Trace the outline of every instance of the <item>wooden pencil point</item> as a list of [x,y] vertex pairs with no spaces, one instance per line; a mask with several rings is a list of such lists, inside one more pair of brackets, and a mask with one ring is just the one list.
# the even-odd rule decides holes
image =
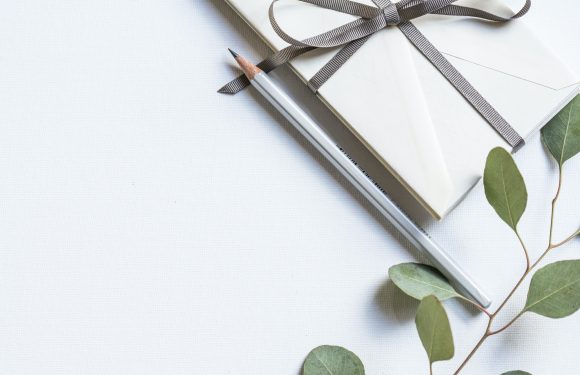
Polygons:
[[242,56],[228,48],[228,49],[239,65],[242,70],[249,80],[253,80],[256,75],[262,72],[262,70],[255,65],[250,62]]

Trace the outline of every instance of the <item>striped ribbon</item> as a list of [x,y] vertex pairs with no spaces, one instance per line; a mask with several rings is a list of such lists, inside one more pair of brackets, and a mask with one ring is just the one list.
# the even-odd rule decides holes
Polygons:
[[[478,91],[474,88],[410,21],[427,14],[472,17],[497,22],[505,22],[524,16],[531,7],[531,0],[526,0],[524,6],[516,13],[509,17],[503,17],[475,8],[453,5],[457,0],[402,0],[394,4],[389,0],[372,0],[376,6],[371,6],[348,0],[296,0],[320,7],[356,16],[356,20],[316,36],[302,40],[294,39],[281,28],[275,17],[275,3],[281,0],[273,0],[269,10],[270,23],[277,34],[290,45],[257,64],[263,71],[268,72],[298,56],[317,48],[330,48],[342,46],[335,56],[309,80],[308,87],[315,92],[340,69],[345,62],[358,51],[373,34],[390,26],[396,26],[407,38],[440,72],[493,128],[516,150],[524,144],[524,140]],[[219,90],[220,93],[235,94],[251,84],[245,76],[240,76],[227,84]]]

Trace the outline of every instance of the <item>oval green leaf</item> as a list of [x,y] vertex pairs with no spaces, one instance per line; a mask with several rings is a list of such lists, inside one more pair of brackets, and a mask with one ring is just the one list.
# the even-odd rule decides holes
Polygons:
[[399,288],[406,294],[418,300],[421,300],[429,295],[433,295],[441,301],[451,298],[457,297],[461,297],[449,283],[447,279],[436,269],[430,266],[414,263],[405,263],[394,266],[389,269],[389,277],[395,284]]
[[303,375],[364,375],[365,373],[363,364],[359,358],[353,353],[344,348],[337,346],[332,346],[324,345],[316,348],[310,352],[305,361],[303,368]]
[[524,371],[518,370],[514,370],[516,371],[511,371],[503,373],[502,375],[533,375],[529,373]]
[[421,302],[418,308],[415,321],[418,333],[424,348],[428,356],[430,363],[451,359],[454,355],[454,346],[452,334],[448,318],[445,310],[441,302],[434,296],[427,296]]
[[542,129],[542,140],[558,163],[560,167],[568,160],[580,152],[580,96],[576,96],[571,102]]
[[505,222],[515,231],[518,223],[525,210],[527,203],[527,192],[524,180],[512,157],[507,151],[499,147],[494,149],[489,153],[486,164],[484,174],[484,182],[485,194],[489,203],[495,210],[502,220]]
[[542,268],[535,273],[531,281],[526,303],[524,310],[536,313],[543,316],[556,319],[565,317],[570,315],[577,311],[580,307],[580,260],[568,260],[550,264]]

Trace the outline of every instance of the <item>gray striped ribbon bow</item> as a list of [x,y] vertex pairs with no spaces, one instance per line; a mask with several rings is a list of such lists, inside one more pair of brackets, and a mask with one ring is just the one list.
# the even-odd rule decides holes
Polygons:
[[[531,6],[531,0],[526,0],[521,10],[509,17],[503,17],[475,8],[453,5],[458,0],[402,0],[394,4],[389,0],[372,0],[376,7],[363,4],[348,0],[296,0],[306,3],[359,17],[353,21],[322,34],[300,41],[287,34],[279,25],[275,16],[275,3],[280,0],[274,0],[269,9],[269,17],[271,25],[278,35],[290,45],[257,64],[263,71],[268,72],[298,56],[317,48],[330,48],[343,46],[332,59],[313,76],[308,83],[308,87],[315,92],[353,55],[375,33],[390,26],[396,26],[416,48],[420,51],[481,115],[515,150],[524,145],[524,140],[491,105],[453,66],[410,21],[427,14],[434,14],[452,16],[467,16],[497,22],[506,22],[522,16],[527,13]],[[250,84],[246,76],[240,76],[220,89],[219,93],[235,94]]]

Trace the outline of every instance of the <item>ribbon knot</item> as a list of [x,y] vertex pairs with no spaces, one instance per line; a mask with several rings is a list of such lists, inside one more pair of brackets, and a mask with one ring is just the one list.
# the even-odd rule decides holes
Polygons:
[[401,18],[398,11],[397,6],[389,1],[387,5],[385,7],[381,7],[383,15],[385,21],[387,26],[394,26],[398,25],[401,21]]
[[[433,65],[485,120],[516,150],[524,144],[524,140],[511,126],[453,66],[410,21],[428,14],[471,17],[497,22],[507,22],[525,15],[531,7],[531,0],[525,0],[524,6],[516,13],[508,18],[479,9],[454,4],[457,0],[402,0],[394,4],[389,0],[372,0],[375,6],[368,5],[349,0],[296,0],[308,4],[358,17],[357,19],[327,32],[302,40],[297,40],[286,33],[277,21],[274,12],[275,5],[279,0],[272,0],[269,10],[270,23],[278,36],[290,45],[258,64],[263,71],[268,72],[300,55],[319,48],[330,48],[342,46],[335,56],[309,80],[308,86],[314,93],[343,66],[373,35],[389,26],[396,26],[403,34]],[[250,84],[246,76],[241,76],[219,89],[220,93],[235,94]]]

